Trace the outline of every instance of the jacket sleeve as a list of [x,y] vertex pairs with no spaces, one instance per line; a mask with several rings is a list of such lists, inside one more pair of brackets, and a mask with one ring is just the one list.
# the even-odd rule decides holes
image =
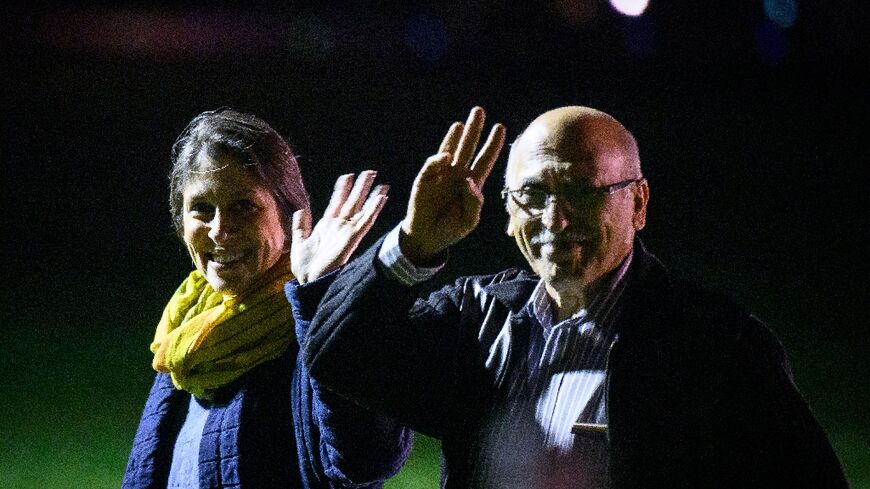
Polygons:
[[[294,384],[294,411],[296,436],[301,470],[307,487],[381,488],[384,481],[397,473],[405,462],[412,446],[413,435],[412,431],[391,418],[376,414],[350,401],[320,387],[308,374],[306,367],[297,360]],[[308,326],[325,289],[334,278],[334,274],[302,287],[295,280],[285,285],[285,292],[292,306],[300,349],[304,347]]]
[[465,402],[457,397],[457,391],[475,385],[476,339],[474,328],[462,328],[461,323],[475,323],[474,311],[460,311],[463,293],[461,285],[450,285],[429,296],[427,300],[416,300],[417,291],[390,278],[380,267],[377,256],[381,239],[362,255],[348,264],[337,276],[324,295],[312,322],[302,357],[313,378],[322,385],[371,409],[399,419],[415,430],[440,439]]
[[732,448],[748,455],[740,459],[741,467],[735,467],[735,472],[746,474],[750,482],[756,482],[765,487],[809,487],[848,488],[841,465],[826,435],[794,383],[786,352],[781,343],[769,329],[754,318],[747,318],[740,332],[732,358],[735,363],[729,391],[731,401],[728,408],[733,430],[746,434],[733,442],[740,445]]

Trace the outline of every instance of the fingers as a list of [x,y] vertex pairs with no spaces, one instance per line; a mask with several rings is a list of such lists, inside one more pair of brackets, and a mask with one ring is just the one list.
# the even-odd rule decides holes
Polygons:
[[336,180],[333,192],[328,205],[324,213],[324,217],[337,217],[340,210],[350,194],[354,181],[354,174],[352,173],[342,175]]
[[367,196],[375,178],[378,172],[371,170],[367,170],[360,173],[340,211],[338,217],[347,219],[358,213],[365,202]]
[[309,209],[299,209],[292,214],[292,226],[291,245],[294,244],[300,243],[309,237],[311,232],[311,223],[312,217]]
[[381,211],[385,205],[388,198],[387,194],[389,190],[389,185],[378,185],[370,194],[362,210],[362,212],[357,222],[357,228],[360,232],[361,236],[366,234],[372,226]]
[[466,168],[477,147],[483,127],[485,119],[485,111],[480,107],[474,107],[470,112],[456,150],[454,154],[453,166]]
[[484,196],[481,190],[477,185],[472,177],[467,177],[464,182],[466,186],[467,191],[461,193],[464,219],[467,225],[471,226],[469,231],[478,225],[481,210],[484,200]]
[[462,123],[458,122],[454,122],[449,129],[439,148],[438,153],[454,153],[458,143],[464,127]]
[[484,200],[484,196],[481,189],[476,183],[472,177],[467,177],[466,181],[468,192],[464,192],[463,194],[468,196],[474,201],[478,203],[478,207]]
[[387,184],[379,184],[370,192],[363,207],[363,211],[368,211],[368,209],[376,205],[381,199],[381,197],[385,197],[388,193],[390,186]]
[[483,147],[475,159],[470,168],[470,175],[478,188],[482,187],[497,160],[506,138],[506,129],[504,125],[500,124],[495,124],[491,130],[489,135]]

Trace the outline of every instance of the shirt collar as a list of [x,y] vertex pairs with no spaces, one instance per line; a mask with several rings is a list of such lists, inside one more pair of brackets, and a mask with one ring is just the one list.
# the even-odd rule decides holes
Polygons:
[[[562,322],[573,320],[587,316],[591,310],[594,314],[601,304],[605,303],[609,297],[617,288],[624,279],[633,257],[633,249],[621,263],[606,279],[605,285],[598,292],[595,296],[590,298],[586,307],[580,309]],[[547,293],[543,280],[539,280],[527,304],[532,314],[546,331],[554,327],[553,302]]]

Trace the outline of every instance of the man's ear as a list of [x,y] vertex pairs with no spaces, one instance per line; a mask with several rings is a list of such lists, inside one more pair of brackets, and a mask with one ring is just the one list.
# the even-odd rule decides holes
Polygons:
[[633,202],[634,206],[633,225],[636,231],[639,231],[645,227],[646,223],[646,216],[647,206],[649,199],[649,188],[648,183],[645,178],[642,182],[638,183],[634,192]]

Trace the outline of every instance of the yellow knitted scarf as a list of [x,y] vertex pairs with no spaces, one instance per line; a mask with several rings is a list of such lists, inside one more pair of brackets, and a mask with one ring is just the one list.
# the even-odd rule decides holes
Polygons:
[[292,310],[283,293],[283,284],[293,277],[283,259],[281,264],[269,271],[258,288],[242,297],[219,294],[213,289],[199,271],[193,271],[182,283],[170,300],[163,313],[150,348],[154,355],[152,367],[159,372],[170,373],[175,386],[191,393],[198,398],[206,397],[208,392],[228,384],[261,363],[278,358],[295,337]]

